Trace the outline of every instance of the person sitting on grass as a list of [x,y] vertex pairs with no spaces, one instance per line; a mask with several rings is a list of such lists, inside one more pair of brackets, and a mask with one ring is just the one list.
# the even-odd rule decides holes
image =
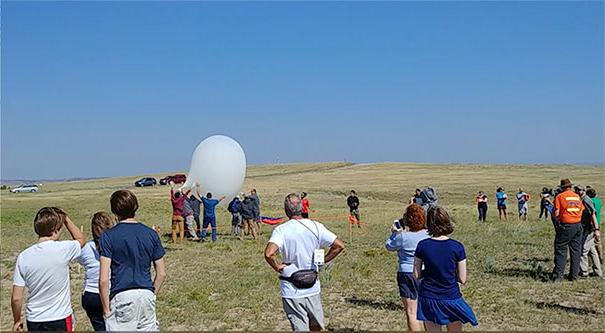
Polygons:
[[474,326],[479,324],[470,306],[466,303],[461,294],[459,284],[465,284],[467,279],[466,260],[466,255],[464,247],[461,243],[448,237],[454,230],[454,223],[444,208],[438,206],[429,208],[427,212],[427,226],[430,237],[419,242],[415,252],[414,271],[415,278],[421,279],[418,304],[417,319],[423,321],[427,332],[441,332],[442,326],[446,325],[448,331],[461,331],[463,323],[470,323]]
[[93,239],[86,243],[78,260],[79,264],[84,268],[84,292],[81,299],[82,305],[90,321],[94,331],[101,332],[106,330],[103,314],[103,309],[99,292],[99,270],[100,266],[99,243],[99,239],[104,232],[114,226],[116,219],[114,215],[106,212],[96,212],[93,216],[91,223],[91,228]]
[[[84,235],[61,208],[53,207],[44,207],[38,211],[34,219],[34,229],[38,237],[37,243],[29,247],[19,254],[15,264],[11,302],[14,323],[12,327],[14,331],[24,331],[21,315],[25,287],[29,291],[26,307],[27,331],[60,331],[69,332],[73,331],[73,313],[71,302],[69,263],[81,255],[81,249],[86,243]],[[68,230],[74,240],[59,241],[64,227]]]
[[183,213],[185,202],[191,191],[191,189],[183,193],[179,190],[174,191],[174,182],[171,181],[170,184],[171,187],[170,192],[171,201],[173,209],[172,218],[172,242],[175,243],[177,242],[177,230],[178,230],[180,241],[184,241],[184,222]]
[[204,208],[204,214],[202,230],[201,237],[201,241],[205,242],[206,237],[207,233],[207,229],[210,224],[211,227],[211,238],[214,243],[217,239],[217,228],[216,224],[215,207],[226,197],[222,196],[218,200],[212,198],[212,193],[208,192],[206,197],[201,197]]
[[[407,207],[402,219],[399,222],[399,227],[392,225],[392,234],[387,240],[385,244],[387,251],[398,251],[398,263],[397,282],[399,287],[399,291],[407,321],[408,330],[412,332],[416,332],[421,330],[421,324],[417,319],[417,305],[419,282],[413,275],[413,268],[415,253],[417,245],[420,241],[429,237],[425,225],[426,218],[424,209],[419,204],[412,204]],[[407,230],[400,228],[403,223]]]

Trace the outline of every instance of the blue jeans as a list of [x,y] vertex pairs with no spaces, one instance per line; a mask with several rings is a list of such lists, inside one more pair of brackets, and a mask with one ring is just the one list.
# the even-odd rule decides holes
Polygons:
[[212,241],[216,241],[217,237],[216,217],[215,216],[209,217],[211,216],[204,216],[203,221],[202,234],[201,236],[202,240],[205,240],[207,232],[208,225],[210,224],[210,225],[212,229]]

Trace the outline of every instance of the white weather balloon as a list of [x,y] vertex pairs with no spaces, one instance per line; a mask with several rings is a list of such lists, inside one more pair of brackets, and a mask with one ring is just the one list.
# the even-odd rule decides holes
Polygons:
[[193,154],[189,174],[183,188],[193,187],[196,182],[200,184],[202,195],[206,195],[210,191],[215,199],[224,196],[229,200],[239,193],[243,184],[246,173],[246,158],[243,150],[237,141],[229,137],[221,135],[215,135],[205,139],[198,145]]

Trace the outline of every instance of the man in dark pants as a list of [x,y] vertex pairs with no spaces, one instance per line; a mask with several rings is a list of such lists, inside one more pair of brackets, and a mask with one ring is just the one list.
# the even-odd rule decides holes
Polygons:
[[555,227],[556,233],[554,242],[555,266],[553,270],[552,277],[553,282],[561,282],[565,268],[568,248],[570,253],[570,268],[569,279],[573,280],[577,279],[580,271],[580,261],[583,245],[583,228],[581,223],[581,219],[584,206],[581,199],[576,193],[571,190],[572,184],[569,179],[562,179],[560,185],[562,192],[555,197],[554,208],[554,215],[556,219]]

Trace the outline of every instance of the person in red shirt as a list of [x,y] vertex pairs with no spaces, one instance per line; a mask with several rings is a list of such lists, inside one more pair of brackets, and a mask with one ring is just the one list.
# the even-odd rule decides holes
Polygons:
[[302,192],[301,194],[302,208],[302,215],[300,215],[304,218],[309,218],[309,205],[310,203],[308,199],[307,198],[307,194],[306,192]]
[[179,190],[175,191],[174,188],[174,182],[170,182],[171,187],[170,192],[171,201],[173,209],[172,220],[172,240],[175,244],[177,240],[177,230],[179,230],[179,236],[181,243],[184,239],[184,223],[183,212],[185,201],[189,195],[192,189],[190,189],[183,193]]
[[555,266],[552,273],[551,279],[555,282],[562,282],[563,275],[566,263],[568,248],[570,253],[570,271],[568,276],[570,280],[576,280],[580,272],[580,261],[582,253],[583,243],[583,228],[581,222],[582,214],[584,207],[582,200],[572,189],[572,182],[568,179],[562,179],[560,183],[561,192],[555,197],[554,204],[555,230],[556,231],[554,244],[555,249],[554,254],[554,260]]

